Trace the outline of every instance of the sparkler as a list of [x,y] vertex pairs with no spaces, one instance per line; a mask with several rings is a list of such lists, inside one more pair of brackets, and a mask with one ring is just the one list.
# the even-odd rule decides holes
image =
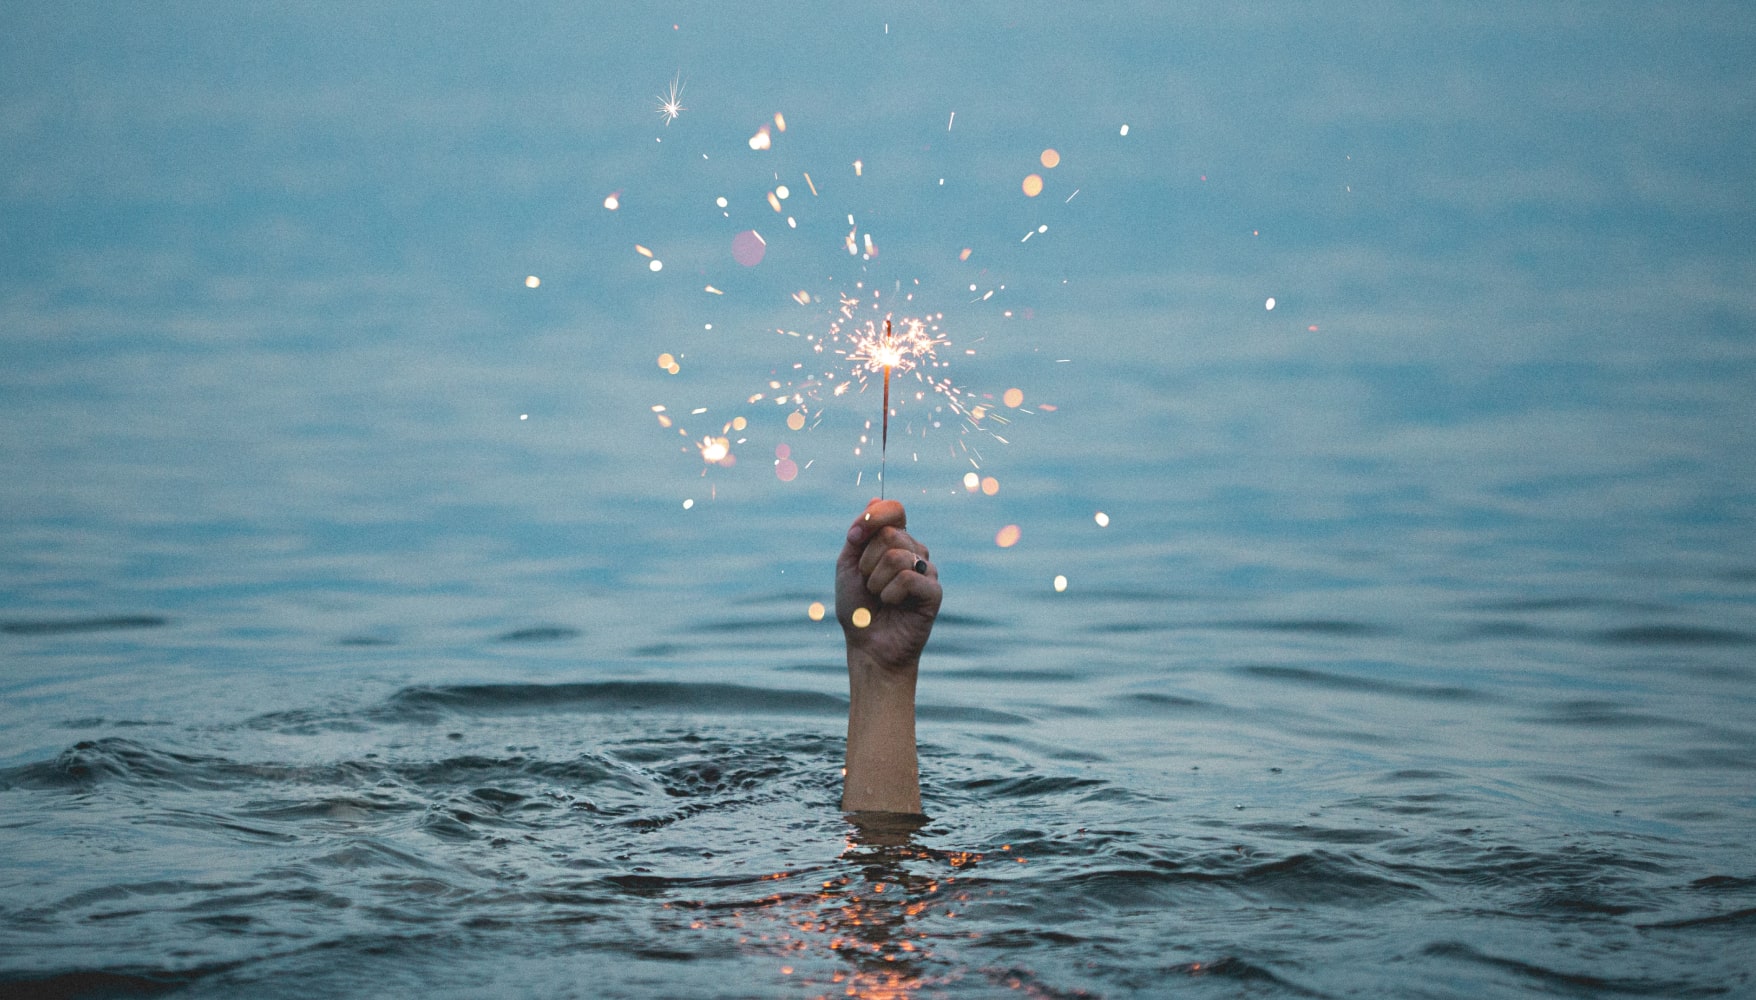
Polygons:
[[[796,340],[809,351],[804,358],[770,368],[765,385],[742,400],[747,407],[767,400],[790,433],[817,429],[832,398],[869,389],[881,377],[880,496],[887,496],[888,425],[892,407],[891,380],[913,374],[916,384],[898,383],[899,434],[926,437],[946,428],[953,432],[942,451],[981,470],[983,438],[1007,444],[1000,431],[1022,405],[1023,393],[1014,388],[1003,395],[972,393],[951,375],[954,364],[975,355],[982,336],[951,351],[951,342],[941,331],[944,312],[901,315],[879,306],[918,310],[917,296],[955,294],[949,287],[929,292],[918,278],[908,290],[900,280],[882,294],[861,276],[879,254],[873,233],[864,231],[848,212],[845,229],[831,223],[849,257],[858,259],[852,288],[825,293],[802,288],[789,296],[800,306],[812,307],[833,297],[840,300],[826,328],[795,330],[776,325],[774,332]],[[659,425],[682,437],[680,450],[702,459],[702,475],[733,466],[750,440],[773,430],[771,420],[751,414],[704,418],[722,426],[717,433],[681,425],[709,413],[707,407],[652,408]],[[747,269],[763,263],[771,242],[792,239],[792,230],[810,230],[808,214],[833,187],[817,185],[812,172],[800,172],[812,199],[794,199],[778,170],[763,179],[761,196],[747,200],[783,216],[786,224],[740,229],[731,239],[731,260]],[[789,483],[813,465],[784,440],[775,445],[774,476]],[[667,125],[681,115],[683,86],[679,74],[658,97],[657,112]],[[752,150],[771,151],[788,126],[779,113],[750,140]],[[979,308],[1007,291],[1004,283],[982,290],[972,281],[970,305]],[[1035,198],[1049,189],[1043,174],[1034,173],[1024,183],[1024,195]],[[713,200],[719,216],[732,220],[742,208],[724,194]],[[1038,159],[1044,172],[1063,165],[1058,151],[1046,148]],[[869,418],[852,450],[869,463]],[[993,495],[998,484],[969,476],[964,488]],[[649,248],[635,246],[653,272],[664,266]],[[737,289],[709,283],[704,292],[717,296],[735,294]],[[1048,233],[1048,223],[1040,223],[1023,236],[1023,243]],[[675,358],[662,354],[658,367],[676,375]],[[620,208],[621,190],[604,201],[607,211]],[[862,160],[852,161],[854,178],[864,176]],[[956,258],[968,262],[975,249],[966,246]],[[721,335],[710,322],[703,327],[717,340]],[[735,225],[750,226],[755,220],[738,216]],[[1014,310],[1004,307],[1000,318],[1012,319]],[[825,220],[820,219],[814,232],[822,233]],[[1035,409],[1053,410],[1046,402]]]
[[[863,371],[882,372],[881,460],[880,487],[883,498],[887,463],[888,419],[890,415],[890,383],[893,370],[908,372],[921,363],[933,363],[936,348],[946,341],[929,330],[925,322],[917,319],[902,319],[903,330],[900,338],[896,335],[891,318],[886,317],[882,335],[869,325],[866,332],[852,333],[854,348],[847,356],[856,366],[856,375]],[[937,391],[956,401],[955,390],[948,381],[925,380]]]

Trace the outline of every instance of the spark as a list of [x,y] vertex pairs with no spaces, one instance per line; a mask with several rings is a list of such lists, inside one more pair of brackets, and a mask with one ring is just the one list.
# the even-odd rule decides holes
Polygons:
[[669,87],[668,95],[662,94],[658,96],[659,104],[657,113],[664,118],[666,127],[683,113],[687,109],[680,104],[680,96],[685,86],[680,84],[680,74],[674,78]]

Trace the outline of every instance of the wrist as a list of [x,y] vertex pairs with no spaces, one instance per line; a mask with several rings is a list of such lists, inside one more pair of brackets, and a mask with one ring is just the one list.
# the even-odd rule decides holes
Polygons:
[[871,699],[886,701],[905,701],[912,705],[919,671],[919,657],[898,661],[880,657],[867,650],[849,646],[847,660],[851,697],[856,700]]

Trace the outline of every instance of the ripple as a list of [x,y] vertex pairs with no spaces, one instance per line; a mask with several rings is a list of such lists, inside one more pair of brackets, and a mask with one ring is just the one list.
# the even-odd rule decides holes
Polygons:
[[1057,880],[1057,887],[1114,908],[1125,909],[1143,906],[1172,906],[1187,901],[1190,893],[1219,891],[1282,904],[1320,903],[1359,906],[1426,898],[1429,893],[1418,884],[1378,874],[1356,859],[1315,851],[1262,863],[1234,866],[1228,861],[1186,864],[1162,861],[1143,866],[1114,867],[1073,873]]
[[1438,701],[1468,701],[1488,699],[1489,695],[1474,689],[1458,686],[1410,684],[1310,668],[1269,665],[1248,665],[1234,668],[1233,673],[1285,683],[1341,691],[1371,693]]
[[553,642],[577,637],[582,634],[578,629],[562,626],[534,626],[510,631],[496,637],[496,641],[511,643]]
[[1443,941],[1430,944],[1422,949],[1424,955],[1466,962],[1512,973],[1522,978],[1537,981],[1548,987],[1564,989],[1568,992],[1588,991],[1597,995],[1608,994],[1690,996],[1719,996],[1725,992],[1719,988],[1699,986],[1686,980],[1667,980],[1644,977],[1608,977],[1553,968],[1527,961],[1491,954],[1461,942]]
[[1756,930],[1756,906],[1734,911],[1639,925],[1644,928],[1663,929],[1721,928],[1730,930],[1743,931],[1747,928]]
[[159,616],[137,615],[133,616],[114,616],[68,619],[44,619],[9,622],[0,624],[0,633],[34,636],[63,635],[163,627],[168,624],[168,619]]
[[1726,629],[1696,626],[1661,624],[1649,624],[1608,629],[1595,633],[1594,638],[1606,644],[1640,646],[1724,646],[1756,643],[1756,634]]
[[1211,623],[1210,627],[1241,630],[1300,633],[1315,635],[1346,637],[1365,637],[1386,634],[1388,630],[1380,626],[1357,621],[1324,619],[1272,619],[1268,620],[1236,620]]
[[115,997],[148,997],[171,993],[186,988],[211,970],[195,970],[179,972],[152,971],[140,973],[99,970],[77,970],[37,976],[17,976],[0,973],[0,992],[7,996],[48,998]]
[[1637,711],[1622,703],[1597,699],[1572,699],[1549,704],[1545,713],[1529,720],[1542,725],[1574,726],[1616,729],[1653,727],[1685,727],[1693,725],[1685,721]]
[[816,692],[712,683],[680,683],[649,681],[615,681],[609,682],[554,684],[486,684],[405,688],[390,697],[374,715],[384,720],[424,720],[439,712],[473,714],[519,711],[582,712],[657,710],[687,710],[714,714],[803,715],[846,715],[846,699]]

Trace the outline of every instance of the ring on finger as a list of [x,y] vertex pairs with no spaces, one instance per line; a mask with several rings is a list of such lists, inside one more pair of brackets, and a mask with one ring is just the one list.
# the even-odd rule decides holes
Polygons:
[[927,561],[923,559],[917,559],[912,567],[917,574],[925,574],[928,567]]

